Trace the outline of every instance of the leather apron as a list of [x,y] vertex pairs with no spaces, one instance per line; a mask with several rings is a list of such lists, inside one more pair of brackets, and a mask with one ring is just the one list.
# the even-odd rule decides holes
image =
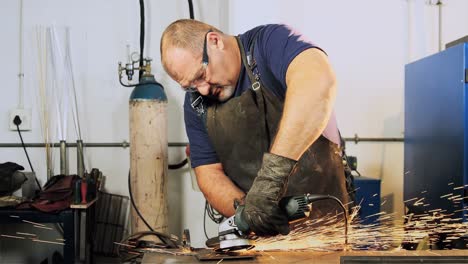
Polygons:
[[[243,65],[246,69],[252,84],[244,93],[225,102],[211,103],[206,110],[206,127],[211,141],[227,175],[240,189],[247,193],[251,186],[261,166],[262,157],[264,152],[268,152],[275,136],[283,110],[283,102],[268,89],[263,86],[258,74],[254,74],[255,61],[249,65],[242,43],[237,36],[237,40],[241,53]],[[323,194],[332,195],[340,199],[344,204],[348,203],[344,171],[340,147],[323,136],[320,136],[303,155],[298,162],[297,169],[290,176],[286,196],[308,194]],[[341,212],[341,208],[333,201],[325,200],[313,203],[312,217],[320,217],[327,213]],[[253,43],[250,54],[253,54]]]

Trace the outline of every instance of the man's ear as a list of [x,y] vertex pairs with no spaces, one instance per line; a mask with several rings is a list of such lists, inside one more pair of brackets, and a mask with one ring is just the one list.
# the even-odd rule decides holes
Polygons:
[[218,32],[209,32],[207,36],[208,42],[209,45],[213,45],[217,46],[214,48],[219,49],[224,49],[224,43],[222,34]]

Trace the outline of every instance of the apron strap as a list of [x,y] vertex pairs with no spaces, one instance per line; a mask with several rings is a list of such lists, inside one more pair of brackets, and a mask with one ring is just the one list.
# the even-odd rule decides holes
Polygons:
[[247,57],[241,40],[239,36],[235,36],[237,41],[240,49],[242,61],[251,82],[252,83],[251,87],[255,94],[255,95],[260,116],[260,120],[263,120],[260,133],[267,136],[267,143],[263,147],[265,151],[269,151],[269,149],[271,142],[270,136],[267,127],[267,121],[265,111],[266,111],[265,102],[262,86],[259,74],[252,72],[256,66],[256,62],[253,58],[253,49],[255,42],[257,34],[256,34],[251,44],[250,45],[249,58]]
[[356,191],[354,183],[354,176],[352,173],[351,167],[349,165],[349,161],[346,152],[346,148],[344,139],[341,135],[340,131],[338,130],[340,141],[341,146],[340,147],[342,154],[341,152],[344,167],[344,171],[346,186],[346,190],[351,203],[348,207],[349,212],[355,206],[357,206],[356,195]]

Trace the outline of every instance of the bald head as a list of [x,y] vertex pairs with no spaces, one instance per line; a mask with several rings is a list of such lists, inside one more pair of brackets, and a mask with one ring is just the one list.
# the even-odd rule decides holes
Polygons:
[[181,19],[170,24],[165,30],[162,35],[160,45],[161,61],[165,71],[172,75],[169,71],[171,62],[168,58],[167,51],[171,49],[180,49],[188,51],[196,57],[201,56],[203,49],[203,44],[205,35],[210,30],[217,32],[222,33],[220,30],[208,24],[192,19]]
[[[185,19],[176,21],[169,25],[163,33],[160,46],[161,50],[161,61],[165,71],[181,86],[183,90],[191,90],[195,89],[201,94],[220,101],[224,101],[230,98],[232,95],[239,76],[241,65],[240,51],[235,37],[223,33],[213,26],[194,20]],[[206,54],[204,51],[204,44],[206,44]],[[204,53],[207,57],[202,58]]]

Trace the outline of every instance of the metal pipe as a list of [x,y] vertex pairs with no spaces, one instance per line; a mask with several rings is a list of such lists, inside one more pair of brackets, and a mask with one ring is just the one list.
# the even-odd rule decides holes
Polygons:
[[442,51],[442,10],[442,6],[443,4],[441,0],[436,0],[436,2],[434,2],[431,0],[427,2],[426,1],[426,5],[437,7],[438,15],[438,30],[437,34],[438,40],[438,50],[439,52]]
[[83,177],[84,173],[84,161],[83,148],[83,144],[82,140],[77,140],[77,175],[81,178]]
[[350,141],[355,143],[356,144],[360,142],[404,142],[404,138],[403,137],[399,138],[387,137],[377,137],[373,138],[369,137],[359,137],[356,133],[354,137],[348,137],[342,138],[346,141]]
[[23,108],[24,106],[24,79],[23,58],[23,19],[23,0],[20,0],[19,15],[19,71],[18,75],[19,81],[19,97],[18,108]]
[[68,175],[67,156],[67,146],[66,141],[62,140],[61,140],[59,144],[60,150],[60,174],[64,175]]
[[[124,141],[120,143],[116,142],[102,143],[83,143],[83,147],[117,147],[126,148],[130,146],[130,142]],[[0,143],[0,148],[21,148],[23,144],[17,143]],[[41,148],[45,147],[46,143],[25,143],[25,147],[31,148]],[[184,147],[188,145],[188,143],[186,142],[169,142],[168,145],[170,147]],[[60,147],[60,143],[50,143],[49,146],[52,147]],[[75,143],[66,143],[67,148],[68,147],[75,147],[78,145]]]
[[[404,137],[360,137],[356,135],[353,137],[344,137],[343,139],[346,141],[351,141],[356,143],[363,142],[404,142]],[[82,143],[84,147],[116,147],[127,148],[130,146],[130,142],[124,141],[122,142],[108,142],[106,143],[102,142],[96,143]],[[0,143],[0,148],[19,148],[23,146],[19,143]],[[168,145],[170,147],[185,147],[190,143],[186,142],[169,142]],[[45,147],[45,143],[25,143],[25,147],[32,148],[41,148]],[[77,143],[66,143],[66,147],[77,147]],[[50,143],[50,147],[60,147],[60,143]]]
[[438,8],[438,43],[439,41],[438,46],[439,52],[442,51],[442,8],[443,2],[442,4],[441,0],[438,0],[438,2],[436,4]]
[[53,169],[48,167],[47,170],[47,178],[48,180],[54,176],[54,174]]

